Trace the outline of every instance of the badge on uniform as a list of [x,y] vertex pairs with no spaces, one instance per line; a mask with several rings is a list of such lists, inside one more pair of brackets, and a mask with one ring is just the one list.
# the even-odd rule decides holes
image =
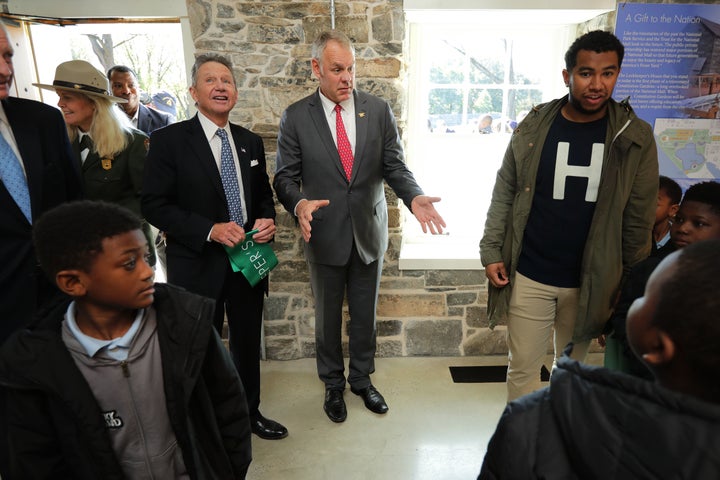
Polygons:
[[104,170],[110,170],[112,167],[112,158],[106,158],[101,160],[101,165]]

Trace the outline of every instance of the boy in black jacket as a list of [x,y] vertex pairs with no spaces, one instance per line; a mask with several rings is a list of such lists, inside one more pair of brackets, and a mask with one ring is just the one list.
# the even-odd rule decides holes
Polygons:
[[9,439],[12,478],[118,479],[123,478],[244,479],[251,459],[250,426],[244,389],[230,358],[212,324],[214,304],[210,300],[164,284],[153,284],[154,273],[147,261],[149,250],[138,218],[120,206],[86,201],[66,204],[47,213],[34,224],[34,243],[42,268],[72,300],[60,302],[25,330],[18,332],[0,348],[0,381],[9,399],[4,419]]
[[668,255],[676,250],[699,241],[711,239],[720,239],[720,183],[709,181],[693,184],[685,194],[678,210],[674,216],[670,231],[671,240],[646,259],[634,266],[623,286],[620,298],[605,330],[611,334],[607,337],[604,366],[608,368],[651,380],[653,376],[644,363],[633,354],[626,336],[626,319],[629,308],[633,301],[643,295],[649,277],[660,262]]
[[580,480],[633,479],[720,479],[720,325],[716,317],[720,307],[720,240],[714,239],[694,243],[667,256],[652,273],[642,296],[633,303],[628,313],[628,339],[633,349],[653,373],[656,381],[650,382],[603,368],[584,365],[565,357],[561,358],[549,386],[508,404],[489,443],[479,480],[576,479]]

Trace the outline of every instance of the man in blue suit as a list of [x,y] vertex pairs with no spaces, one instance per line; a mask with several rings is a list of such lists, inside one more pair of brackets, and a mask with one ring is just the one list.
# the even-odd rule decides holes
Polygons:
[[280,122],[274,187],[279,200],[288,211],[296,216],[304,239],[316,309],[315,326],[318,374],[325,385],[324,411],[333,422],[344,422],[347,414],[343,396],[346,383],[341,342],[342,306],[346,290],[351,319],[348,326],[350,366],[347,380],[353,393],[362,397],[366,407],[375,413],[384,414],[389,409],[383,397],[371,383],[376,345],[375,314],[383,257],[388,245],[388,218],[384,187],[385,180],[416,217],[425,232],[441,233],[445,223],[432,205],[441,198],[425,196],[406,166],[396,123],[389,104],[380,98],[354,89],[355,73],[355,55],[353,46],[347,36],[337,30],[320,34],[312,46],[312,71],[319,81],[319,90],[287,108]]
[[6,173],[0,180],[0,343],[4,342],[12,332],[24,326],[31,318],[37,306],[58,291],[47,281],[38,266],[32,245],[32,223],[44,212],[64,202],[81,198],[80,174],[74,162],[64,120],[59,110],[39,102],[10,96],[13,77],[12,55],[14,50],[5,27],[0,24],[0,133],[12,152],[0,156],[0,161],[19,163],[25,191],[29,196],[29,215],[23,214],[23,206],[13,194],[10,185],[11,179]]
[[126,66],[122,65],[116,65],[109,69],[107,75],[110,82],[113,95],[127,100],[127,103],[118,103],[118,105],[126,114],[130,119],[134,127],[149,135],[155,130],[173,123],[173,118],[168,114],[147,107],[140,102],[140,89],[137,77],[133,70]]
[[[81,198],[80,170],[75,166],[64,120],[59,110],[39,102],[10,96],[13,77],[12,57],[14,52],[11,40],[3,24],[0,21],[0,134],[2,138],[0,150],[0,209],[0,345],[14,332],[24,327],[32,318],[37,307],[60,293],[48,280],[39,267],[32,243],[32,224],[42,213],[64,202]],[[4,418],[0,418],[0,476],[9,479],[8,470],[9,460],[7,430]],[[0,391],[0,417],[5,417],[5,393]],[[14,168],[15,176],[7,169],[11,164]]]

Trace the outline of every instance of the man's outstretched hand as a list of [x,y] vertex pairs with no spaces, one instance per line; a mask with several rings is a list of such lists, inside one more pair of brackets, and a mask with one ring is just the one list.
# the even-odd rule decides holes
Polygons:
[[412,199],[411,206],[411,211],[419,222],[424,233],[428,233],[428,229],[432,234],[442,234],[443,230],[446,225],[443,219],[436,210],[433,204],[440,201],[441,197],[431,197],[424,195],[418,195]]
[[312,214],[319,209],[329,205],[329,200],[301,200],[297,205],[296,210],[296,214],[303,238],[306,243],[309,242],[311,235],[311,223],[313,219]]

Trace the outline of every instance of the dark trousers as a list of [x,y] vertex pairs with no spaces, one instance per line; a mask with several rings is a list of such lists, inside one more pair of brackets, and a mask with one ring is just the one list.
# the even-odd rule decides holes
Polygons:
[[232,358],[245,389],[250,416],[257,415],[260,401],[260,350],[263,304],[266,287],[266,280],[253,288],[242,274],[233,272],[228,267],[220,297],[216,299],[214,326],[221,335],[225,317],[227,314],[229,346]]
[[318,375],[328,389],[345,389],[344,364],[342,346],[342,306],[346,291],[350,316],[347,331],[349,339],[349,373],[347,381],[354,389],[361,389],[370,385],[370,374],[374,372],[374,359],[376,348],[376,312],[377,298],[382,268],[382,258],[369,264],[364,264],[353,245],[350,258],[345,266],[332,266],[309,262],[311,284],[315,301],[315,321],[316,355]]

